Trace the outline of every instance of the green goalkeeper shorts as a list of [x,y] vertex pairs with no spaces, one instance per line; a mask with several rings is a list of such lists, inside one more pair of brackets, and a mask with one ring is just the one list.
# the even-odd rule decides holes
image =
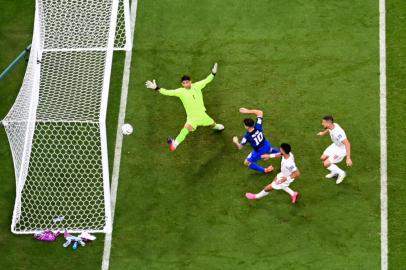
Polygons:
[[214,125],[215,123],[215,122],[210,116],[205,113],[203,114],[198,116],[188,117],[186,123],[190,125],[195,129],[199,126],[207,126]]

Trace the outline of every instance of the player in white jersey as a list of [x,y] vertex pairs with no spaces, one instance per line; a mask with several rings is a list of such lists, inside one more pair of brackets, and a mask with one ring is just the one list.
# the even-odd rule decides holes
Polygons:
[[271,158],[282,157],[281,162],[281,172],[277,174],[272,183],[266,186],[263,190],[256,194],[250,193],[245,194],[246,198],[250,200],[254,200],[259,199],[266,196],[273,190],[283,190],[291,196],[293,204],[296,203],[299,193],[292,190],[288,186],[301,175],[295,163],[293,153],[291,153],[291,146],[286,143],[282,143],[280,147],[280,153],[274,154],[266,154],[262,155],[262,159],[267,159]]
[[348,167],[352,166],[351,153],[351,146],[349,141],[346,135],[344,130],[336,122],[335,124],[332,116],[329,115],[322,118],[322,126],[326,129],[323,131],[318,133],[317,136],[323,136],[329,133],[333,143],[322,153],[321,159],[325,168],[331,172],[325,176],[329,179],[337,177],[336,184],[340,184],[344,179],[346,175],[345,171],[339,168],[336,164],[342,161],[346,156],[346,163]]

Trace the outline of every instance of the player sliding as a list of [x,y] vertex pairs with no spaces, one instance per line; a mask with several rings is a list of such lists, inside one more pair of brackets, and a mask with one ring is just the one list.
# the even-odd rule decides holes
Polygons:
[[278,149],[273,148],[269,141],[264,137],[262,124],[263,120],[263,112],[259,110],[251,110],[244,108],[240,108],[240,113],[245,114],[255,114],[257,118],[255,123],[254,119],[248,118],[244,119],[244,125],[247,132],[246,133],[240,143],[237,136],[233,137],[233,141],[239,149],[242,149],[247,142],[249,142],[253,149],[253,150],[247,157],[244,161],[245,165],[254,170],[265,173],[270,173],[273,169],[272,165],[266,168],[262,167],[255,162],[259,161],[261,159],[261,155],[271,153],[279,153]]
[[203,80],[193,83],[191,79],[188,75],[184,75],[181,79],[181,83],[182,87],[174,90],[169,90],[159,87],[155,81],[146,81],[145,86],[150,89],[156,90],[161,94],[167,96],[174,96],[179,98],[182,102],[187,115],[186,123],[183,128],[175,139],[168,138],[167,142],[171,151],[175,151],[178,146],[183,142],[189,133],[194,131],[198,126],[211,126],[215,130],[220,131],[224,130],[224,126],[221,124],[217,124],[206,112],[203,98],[202,89],[213,80],[217,72],[217,63],[215,63],[210,74]]
[[316,134],[319,136],[323,136],[329,133],[333,143],[325,150],[321,157],[321,159],[325,168],[331,172],[325,176],[330,179],[337,176],[336,184],[340,184],[344,180],[346,173],[335,164],[341,162],[346,155],[346,163],[348,167],[352,166],[351,153],[351,146],[349,140],[348,140],[344,131],[336,122],[335,124],[332,116],[325,116],[322,120],[322,125],[325,130]]
[[292,198],[292,203],[296,203],[299,193],[292,190],[288,186],[301,175],[295,163],[293,153],[291,153],[291,146],[283,142],[280,147],[280,153],[274,154],[268,154],[262,155],[262,158],[267,159],[271,158],[282,157],[281,162],[281,172],[277,174],[272,183],[268,185],[260,192],[256,194],[250,193],[245,194],[246,198],[250,200],[254,200],[259,199],[268,195],[273,190],[279,190],[281,189],[288,193]]

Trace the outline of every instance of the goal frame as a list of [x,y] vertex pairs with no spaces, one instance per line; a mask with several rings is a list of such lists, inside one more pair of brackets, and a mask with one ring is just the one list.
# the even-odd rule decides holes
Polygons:
[[[11,226],[11,231],[15,234],[28,234],[37,233],[48,228],[41,228],[33,230],[17,230],[16,226],[20,219],[21,213],[22,195],[29,169],[35,130],[37,122],[37,110],[39,102],[41,74],[41,61],[43,52],[62,52],[85,51],[105,51],[105,63],[104,67],[99,116],[98,122],[100,133],[100,142],[104,198],[104,202],[105,224],[103,229],[95,229],[93,230],[88,228],[76,229],[64,228],[73,233],[78,233],[84,230],[93,233],[111,233],[112,229],[111,204],[110,195],[110,182],[108,156],[106,122],[108,99],[114,51],[124,50],[127,51],[132,49],[130,25],[130,11],[129,0],[111,0],[111,11],[110,15],[107,45],[105,48],[52,48],[48,49],[44,48],[44,40],[41,40],[41,18],[39,2],[43,0],[36,0],[35,5],[35,13],[33,33],[32,46],[29,58],[29,62],[24,80],[26,80],[26,76],[33,76],[27,79],[30,88],[29,92],[30,96],[28,112],[28,118],[23,120],[19,119],[12,119],[14,105],[16,105],[23,94],[27,94],[27,90],[20,92],[12,108],[5,118],[0,122],[5,126],[6,130],[9,125],[22,122],[27,125],[24,136],[21,160],[13,150],[11,150],[14,164],[16,183],[16,195]],[[115,46],[119,4],[124,4],[124,17],[125,43],[121,46]],[[12,146],[11,134],[7,133],[8,140]],[[23,83],[22,89],[28,86]],[[20,160],[19,164],[17,164],[16,160]],[[64,121],[53,121],[59,123]],[[46,122],[54,122],[50,120]]]

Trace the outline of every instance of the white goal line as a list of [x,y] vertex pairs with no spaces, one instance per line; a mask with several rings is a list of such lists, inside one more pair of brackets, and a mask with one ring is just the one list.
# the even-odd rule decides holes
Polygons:
[[[122,81],[121,97],[120,104],[120,108],[117,131],[116,136],[116,141],[114,157],[114,161],[111,184],[111,222],[113,227],[114,222],[114,218],[118,185],[119,174],[120,168],[123,136],[120,127],[124,122],[126,109],[128,92],[128,88],[130,73],[132,54],[132,50],[127,50],[126,52],[123,76]],[[112,232],[106,234],[105,238],[101,270],[108,270],[111,251],[112,236]],[[130,25],[131,35],[131,44],[133,44],[136,19],[136,17],[138,0],[132,0],[131,5]]]

